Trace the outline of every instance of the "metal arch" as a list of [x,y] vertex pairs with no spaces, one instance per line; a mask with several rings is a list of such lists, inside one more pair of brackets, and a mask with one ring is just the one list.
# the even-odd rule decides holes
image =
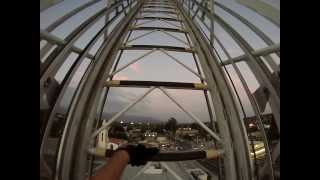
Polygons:
[[[242,50],[247,49],[248,52],[253,51],[253,49],[242,37],[239,33],[235,30],[219,16],[216,14],[214,14],[217,23],[218,23],[222,26],[224,30],[228,30],[227,31],[230,35],[240,46]],[[258,57],[257,61],[260,67],[259,68],[261,69],[262,73],[261,75],[255,75],[258,76],[262,76],[262,78],[265,74],[267,77],[267,78],[271,78],[271,74],[263,63],[264,62],[259,62],[261,61]],[[208,9],[207,9],[199,3],[200,2],[195,1],[196,3],[207,16],[209,18],[211,18],[212,15],[210,13]],[[250,68],[255,69],[257,68],[254,68],[254,64],[253,64],[249,61],[248,61],[249,66],[253,66]],[[244,52],[247,54],[247,53],[245,50]],[[267,82],[266,82],[267,84],[269,83]],[[270,84],[272,85],[271,82]],[[277,90],[276,92],[278,93]],[[210,31],[210,28],[209,29]],[[249,58],[250,60],[250,57]],[[272,89],[271,90],[272,92]]]
[[69,53],[71,48],[76,40],[94,24],[98,19],[104,15],[105,11],[112,11],[124,1],[122,0],[120,2],[114,5],[110,8],[104,8],[94,15],[92,16],[84,22],[69,34],[66,39],[67,43],[67,44],[61,46],[55,49],[46,60],[44,64],[43,65],[43,69],[40,70],[40,77],[41,75],[40,82],[40,90],[41,88],[42,90],[44,82],[48,79],[47,78],[51,76],[56,72],[63,62],[63,59],[65,59],[67,54]]
[[57,0],[53,1],[48,1],[50,2],[46,1],[40,1],[40,13],[46,10],[46,9],[50,9],[49,8],[56,5],[57,4],[61,3],[63,0]]
[[[226,175],[227,179],[236,179],[237,177],[241,177],[245,179],[250,179],[250,172],[248,168],[250,166],[247,146],[244,145],[248,142],[241,138],[244,137],[242,134],[244,130],[240,128],[242,127],[241,122],[239,119],[238,115],[230,90],[221,70],[210,50],[206,44],[206,42],[201,35],[201,34],[193,24],[192,21],[184,11],[181,6],[178,6],[182,13],[185,20],[190,29],[190,36],[194,42],[199,43],[199,46],[194,46],[196,47],[200,62],[203,68],[206,78],[208,78],[208,85],[211,91],[214,105],[216,112],[218,124],[222,138],[226,141],[224,145],[226,153],[227,154],[224,158],[226,169]],[[236,166],[244,168],[236,172]],[[236,162],[233,153],[236,152],[237,164]],[[234,143],[235,147],[234,149],[232,148],[231,141]],[[201,53],[204,49],[206,53]],[[230,122],[232,125],[228,128]],[[233,138],[238,139],[232,141]],[[228,124],[226,119],[228,117]]]
[[[267,168],[265,167],[269,167],[269,169],[271,173],[271,178],[273,178],[274,177],[273,172],[272,165],[272,161],[270,156],[270,152],[268,148],[266,148],[266,152],[269,156],[268,155],[268,159],[263,169],[264,170]],[[274,104],[271,104],[273,112],[274,112],[275,117],[278,121],[279,123],[279,116],[277,116],[281,113],[279,112],[277,107],[275,107],[274,102],[274,101],[270,100],[272,101],[270,102]],[[263,125],[260,117],[258,115],[258,126],[263,129]],[[265,133],[263,133],[264,135],[264,139],[265,145],[268,145],[268,141],[267,143]],[[255,110],[255,112],[257,112],[256,107],[257,109],[257,106],[253,106]],[[249,94],[249,98],[252,99],[252,97],[250,98],[251,94],[249,90],[250,96]],[[254,98],[253,100],[249,100],[252,102],[255,102]],[[241,37],[238,34],[237,38]],[[235,39],[234,36],[233,39]],[[243,42],[245,41],[243,40],[242,40]],[[266,172],[264,171],[263,171],[264,173]],[[220,20],[223,21],[222,19]],[[225,22],[221,22],[223,23]],[[207,13],[208,15],[208,12]],[[279,46],[280,48],[280,45]],[[249,48],[250,50],[250,47]],[[230,57],[229,58],[230,60]]]
[[279,131],[280,129],[280,116],[278,116],[280,113],[280,101],[278,92],[275,88],[268,76],[266,75],[264,70],[262,69],[261,64],[263,62],[256,61],[254,56],[251,54],[252,50],[252,49],[248,43],[232,28],[221,19],[220,17],[216,16],[216,19],[218,23],[223,26],[226,31],[230,34],[242,49],[245,53],[248,58],[249,62],[248,64],[251,69],[255,75],[255,76],[261,85],[263,85],[269,90],[271,97],[270,101],[272,110],[276,117],[276,120]]
[[68,13],[58,19],[47,27],[46,30],[49,32],[53,31],[53,30],[59,26],[68,19],[70,18],[81,11],[90,6],[102,0],[92,0],[74,9]]
[[[83,180],[84,178],[85,164],[87,156],[86,151],[89,142],[89,138],[93,124],[93,120],[96,113],[95,111],[99,97],[106,74],[103,72],[108,72],[104,69],[110,69],[113,62],[108,61],[108,59],[114,59],[116,55],[113,51],[120,47],[120,43],[125,38],[124,34],[129,31],[129,26],[141,5],[143,1],[139,1],[128,14],[115,28],[118,31],[112,31],[109,38],[104,42],[103,46],[104,51],[100,51],[99,56],[97,56],[96,63],[92,64],[89,68],[80,84],[81,89],[77,93],[76,98],[72,103],[68,118],[71,124],[69,125],[70,131],[63,133],[67,133],[68,137],[63,143],[65,146],[65,150],[62,154],[60,150],[60,158],[63,160],[61,169],[62,171],[62,180],[67,180],[72,179]],[[69,177],[72,168],[73,170],[73,178]],[[77,163],[73,164],[73,158],[77,158]],[[77,149],[74,148],[77,143]],[[74,165],[71,168],[70,165]]]
[[[269,168],[270,176],[271,174],[271,179],[274,179],[274,174],[272,161],[269,143],[268,142],[265,130],[264,131],[264,126],[262,122],[262,118],[261,116],[262,114],[257,102],[255,98],[250,91],[250,90],[246,82],[244,77],[242,76],[241,72],[233,60],[231,60],[231,64],[234,69],[235,69],[236,73],[239,78],[246,93],[252,106],[257,118],[256,123],[257,121],[258,127],[259,127],[263,137],[263,141],[265,145],[265,149],[267,156],[267,161],[266,163]],[[222,44],[219,40],[220,39],[216,38],[217,43],[219,44],[223,51],[230,60],[231,58],[231,56],[230,55]]]
[[82,52],[80,52],[78,57],[75,61],[70,69],[65,76],[64,79],[60,85],[61,88],[59,88],[58,93],[59,94],[56,100],[55,99],[55,104],[51,110],[50,114],[46,128],[40,148],[40,157],[43,152],[43,149],[45,145],[44,142],[45,142],[49,132],[55,115],[58,109],[59,109],[60,103],[64,95],[64,94],[68,87],[72,79],[74,74],[77,72],[78,68],[81,64],[83,62],[84,58],[88,56],[88,53],[102,35],[107,27],[117,18],[115,17],[111,18],[108,23],[102,28],[99,31],[86,46]]
[[[219,7],[233,16],[239,20],[248,27],[257,35],[269,46],[271,46],[275,44],[267,35],[254,25],[246,19],[237,13],[225,6],[217,2],[215,4]],[[278,70],[277,66],[274,66],[275,63],[273,59],[270,55],[265,55],[267,56],[263,56],[267,59],[268,64],[270,65],[273,70],[277,72]],[[278,52],[276,52],[276,54],[279,58],[280,57],[280,53]]]
[[[268,73],[262,68],[264,67],[266,68],[263,62],[256,61],[255,57],[252,54],[253,48],[243,39],[239,33],[235,30],[221,18],[215,14],[216,20],[216,22],[220,24],[230,35],[237,43],[241,48],[244,52],[248,58],[248,64],[251,69],[260,83],[261,84],[267,87],[271,95],[270,103],[271,105],[272,110],[274,113],[278,128],[279,130],[280,128],[280,101],[278,91],[277,91],[266,73]],[[210,16],[210,14],[207,9],[206,9],[197,2],[196,1],[197,4],[201,9],[203,11],[209,16]]]
[[[216,5],[231,15],[236,18],[248,27],[257,35],[269,46],[276,44],[266,35],[266,34],[253,24],[242,16],[229,8],[222,4],[217,2],[215,2]],[[279,56],[280,56],[278,52],[277,54]]]
[[[99,49],[95,56],[96,61],[91,63],[81,81],[79,87],[79,91],[77,91],[68,116],[68,123],[65,129],[62,142],[69,147],[69,149],[61,146],[59,152],[59,159],[65,157],[70,160],[73,158],[78,158],[84,161],[85,157],[82,150],[86,147],[88,141],[87,136],[90,132],[93,126],[94,110],[97,105],[97,100],[101,91],[100,87],[103,78],[107,77],[108,73],[102,74],[103,72],[107,72],[112,67],[112,63],[116,57],[115,49],[119,49],[122,53],[124,48],[132,49],[143,49],[162,48],[169,50],[185,52],[189,52],[193,54],[197,53],[204,72],[205,77],[209,76],[210,85],[209,88],[213,96],[210,98],[217,101],[212,102],[219,112],[216,114],[219,120],[219,128],[222,133],[222,139],[226,138],[229,142],[228,147],[228,152],[224,159],[227,164],[228,172],[234,172],[236,173],[226,176],[230,179],[235,178],[249,178],[251,174],[246,174],[246,170],[249,166],[240,166],[245,164],[245,157],[240,155],[246,151],[246,147],[239,145],[239,143],[247,141],[242,122],[238,122],[237,111],[232,97],[232,93],[221,90],[230,91],[222,70],[218,68],[222,64],[215,60],[215,56],[204,37],[190,18],[185,15],[184,19],[188,26],[186,33],[190,33],[193,44],[197,44],[201,46],[190,49],[183,49],[182,47],[158,46],[129,46],[123,47],[112,37],[108,38]],[[133,21],[135,12],[143,9],[144,1],[136,3],[134,10],[130,11],[128,15],[131,17],[126,17],[116,26],[122,28],[121,32],[113,32],[112,34],[117,36],[121,40],[126,32],[130,31],[130,25]],[[84,172],[84,164],[77,164],[74,166],[67,167],[68,164],[67,160],[63,159],[62,165],[67,168],[66,172],[74,169],[80,174],[75,177],[81,179]],[[69,138],[65,139],[69,132],[72,140],[79,134],[80,149],[73,149],[75,144],[66,144],[67,141],[73,143]],[[84,50],[79,49],[75,49],[71,46],[69,51],[78,52],[80,57],[84,58],[88,45]],[[173,18],[163,19],[156,18],[163,21],[170,20],[182,22],[177,15],[177,19]],[[208,42],[212,44],[214,39],[213,30],[213,25],[210,30],[211,41]],[[57,44],[60,43],[64,46],[69,41],[62,41],[58,39]],[[43,49],[50,49],[51,40],[47,42],[48,47],[44,46]],[[241,60],[251,58],[246,55],[239,57]],[[252,52],[248,51],[253,57],[260,56]],[[234,63],[235,58],[229,58],[229,63]],[[235,168],[243,168],[239,174]],[[190,0],[187,2],[192,2],[192,11],[195,2]],[[236,164],[232,167],[229,166],[232,161]],[[211,16],[211,26],[215,16]],[[178,10],[183,11],[184,7],[180,6]],[[87,82],[91,87],[83,86]],[[79,101],[82,96],[85,102]],[[81,112],[83,116],[74,113]],[[236,145],[234,150],[232,143]],[[63,174],[66,179],[68,175]],[[68,155],[75,155],[70,158]],[[97,85],[92,83],[97,81]],[[198,73],[201,75],[200,68]],[[149,3],[155,5],[158,3]],[[84,104],[87,101],[89,105]],[[174,5],[177,3],[169,3]],[[85,109],[89,106],[89,110]],[[116,9],[118,12],[118,5]],[[96,73],[94,70],[98,70]],[[71,126],[76,125],[76,127]]]
[[274,24],[278,27],[280,27],[280,15],[279,11],[270,5],[267,4],[260,0],[259,1],[255,0],[238,0],[236,1],[254,11],[260,15],[264,17]]
[[[252,54],[253,55],[256,57],[263,56],[266,60],[269,65],[274,72],[279,72],[279,68],[278,65],[277,65],[269,54],[274,53],[280,55],[280,44],[276,44],[265,48],[263,48],[259,50],[253,51]],[[246,61],[248,59],[246,55],[240,55],[240,56],[233,58],[234,62]],[[220,63],[220,64],[224,66],[230,64],[231,64],[231,58],[230,58],[226,60]],[[203,23],[204,27],[205,26],[209,31],[210,29],[207,24]],[[193,19],[197,16],[195,12]],[[200,7],[196,10],[199,11]]]
[[[224,29],[229,31],[229,35],[230,34],[233,39],[238,41],[236,41],[242,48],[243,50],[243,46],[245,46],[244,48],[248,49],[249,51],[253,51],[253,49],[241,36],[237,31],[236,31],[227,23],[219,16],[216,14],[214,14],[215,18],[217,19],[216,22],[220,24]],[[263,72],[263,73],[262,77],[265,73],[268,77],[269,78],[271,78],[271,75],[266,66],[261,62],[258,61],[262,61],[259,59],[257,59],[258,62]],[[196,3],[206,15],[210,18],[211,14],[208,9],[207,9],[200,4],[199,2],[195,1]],[[236,34],[235,36],[232,32],[231,34],[230,31],[229,30],[230,30]],[[252,66],[250,62],[249,60],[249,66]],[[209,28],[208,28],[209,30],[211,29]],[[236,36],[238,37],[235,37]]]
[[[240,107],[242,113],[244,118],[248,117],[247,114],[244,109],[243,103],[242,103],[240,98],[239,93],[238,93],[233,81],[227,69],[223,65],[223,68],[225,71],[229,80],[230,80],[231,85],[235,93],[236,97],[237,101],[238,100]],[[254,160],[254,165],[251,165],[255,167],[253,168],[252,169],[252,177],[256,176],[257,177],[259,176],[258,171],[258,167],[256,155],[256,151],[254,149],[254,143],[252,139],[252,133],[250,132],[247,133],[248,137],[248,141],[250,141],[250,145],[253,150]],[[219,40],[219,39],[216,38],[216,36],[214,36],[216,40],[216,41],[221,47],[226,54],[228,54],[228,53],[223,46]],[[213,48],[213,49],[221,63],[222,61],[216,48]],[[249,127],[249,123],[244,122],[246,126],[245,128],[247,129]]]

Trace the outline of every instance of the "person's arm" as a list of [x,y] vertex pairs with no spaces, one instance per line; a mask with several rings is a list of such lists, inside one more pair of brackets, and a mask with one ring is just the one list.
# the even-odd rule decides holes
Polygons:
[[109,161],[100,169],[97,172],[94,176],[92,176],[90,180],[119,180],[121,176],[124,169],[128,163],[132,165],[132,166],[136,166],[145,165],[149,157],[156,155],[159,151],[159,149],[157,148],[147,148],[143,145],[142,144],[134,145],[130,144],[126,144],[118,148],[118,150],[114,153]]
[[129,161],[129,155],[127,151],[123,150],[118,150],[120,151],[115,152],[112,157],[107,163],[108,164],[104,165],[101,169],[99,169],[95,175],[91,177],[91,180],[119,180],[121,176],[124,169],[128,163]]

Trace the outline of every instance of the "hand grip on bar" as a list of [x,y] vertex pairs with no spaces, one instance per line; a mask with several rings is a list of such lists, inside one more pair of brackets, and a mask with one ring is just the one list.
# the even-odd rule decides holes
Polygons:
[[[188,160],[205,159],[215,159],[223,155],[223,150],[211,149],[207,149],[209,150],[188,151],[167,152],[160,152],[157,154],[149,158],[148,161],[184,161]],[[89,154],[99,157],[111,157],[112,155],[116,150],[111,150],[99,148],[92,148],[90,149],[89,150]]]

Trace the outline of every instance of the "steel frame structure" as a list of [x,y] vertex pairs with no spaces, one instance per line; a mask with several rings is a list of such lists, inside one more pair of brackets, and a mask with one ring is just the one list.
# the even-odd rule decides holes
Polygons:
[[[45,119],[46,127],[41,137],[40,158],[41,164],[45,167],[51,179],[60,180],[67,180],[71,179],[84,180],[92,173],[94,157],[88,150],[96,145],[94,140],[98,133],[108,126],[155,89],[159,89],[164,94],[192,119],[196,122],[214,138],[218,148],[224,152],[219,158],[220,170],[219,179],[233,180],[238,179],[259,179],[263,178],[274,179],[278,177],[280,173],[273,167],[280,154],[280,138],[274,147],[270,144],[264,128],[262,117],[265,104],[269,102],[276,124],[278,133],[280,134],[280,74],[280,68],[270,54],[274,54],[280,58],[280,43],[276,44],[260,29],[238,13],[218,2],[206,0],[126,0],[112,1],[104,8],[87,19],[77,27],[64,39],[55,36],[50,33],[73,16],[101,0],[93,0],[78,7],[61,17],[44,30],[40,30],[40,40],[46,40],[45,44],[40,51],[40,101],[46,101],[45,97],[49,96],[48,91],[51,81],[68,57],[73,52],[78,55],[57,89],[57,95],[48,109],[50,115]],[[201,83],[162,82],[144,81],[116,81],[112,79],[114,75],[134,63],[157,51],[162,53],[198,77]],[[85,58],[90,59],[90,63],[85,71],[73,96],[67,112],[62,135],[59,139],[56,149],[54,166],[48,167],[46,156],[49,146],[48,140],[62,100],[72,80]],[[256,163],[256,154],[251,136],[248,130],[248,123],[239,117],[241,112],[246,116],[243,106],[226,66],[231,65],[234,69],[248,98],[256,116],[256,123],[261,133],[266,153],[264,164],[260,169]],[[108,92],[110,87],[137,87],[150,88],[144,94],[115,115],[105,125],[101,125],[101,117]],[[203,90],[212,126],[207,126],[197,117],[186,109],[165,89],[178,89]],[[255,51],[250,44],[246,42],[242,35],[214,11],[215,6],[220,8],[244,24],[266,43],[268,47]],[[127,43],[156,32],[162,33],[188,46],[183,47],[160,45],[128,45]],[[214,22],[218,23],[240,47],[245,54],[232,58],[229,53],[214,32]],[[74,43],[103,16],[105,16],[105,24],[83,49],[76,47]],[[245,62],[258,80],[260,87],[256,92],[251,93],[243,73],[237,66],[237,62]],[[130,50],[148,50],[148,52],[133,60],[121,67],[117,67],[123,53]],[[197,67],[197,72],[184,64],[182,60],[169,54],[168,51],[190,53],[193,57]],[[176,28],[141,26],[156,21],[160,21]],[[90,54],[89,52],[97,42],[104,35],[103,41],[96,54]],[[222,62],[214,42],[219,45],[228,59]],[[130,39],[131,34],[135,31],[149,31],[141,36]],[[184,35],[187,41],[183,40],[170,33],[180,33]],[[254,159],[254,165],[250,157],[250,147],[253,147]],[[261,59],[264,58],[273,71],[273,75]],[[167,17],[144,15],[150,13],[163,14]],[[205,33],[199,24],[199,22],[207,28],[209,35]],[[166,164],[162,163],[174,176],[180,179]],[[113,29],[109,30],[109,25],[119,20]],[[147,20],[147,22],[138,24],[138,20]],[[266,97],[264,101],[258,98],[262,96]],[[206,23],[205,18],[209,19],[210,24]],[[240,103],[241,109],[239,109],[236,103]],[[114,12],[114,16],[108,17]],[[47,55],[44,62],[41,61]],[[213,124],[217,121],[217,127]],[[276,22],[278,27],[280,22]]]

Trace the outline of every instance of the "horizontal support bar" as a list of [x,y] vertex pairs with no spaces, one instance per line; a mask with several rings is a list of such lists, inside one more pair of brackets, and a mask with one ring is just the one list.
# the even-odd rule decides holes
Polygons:
[[157,13],[172,14],[178,14],[178,13],[174,11],[170,11],[158,10],[144,10],[139,12],[144,13]]
[[[262,56],[265,56],[273,53],[280,52],[280,44],[276,44],[265,48],[263,48],[259,50],[254,51],[253,50],[252,55],[256,57]],[[228,65],[232,63],[233,60],[234,62],[235,63],[246,60],[247,58],[247,56],[246,55],[242,55],[231,59],[229,59],[221,63],[221,65],[226,66],[224,65]]]
[[[50,43],[60,45],[65,45],[67,42],[64,40],[58,37],[51,34],[46,31],[40,29],[40,38],[41,38],[49,42]],[[75,46],[73,46],[72,48],[71,46],[71,51],[72,51],[76,53],[80,54],[83,50]],[[94,55],[87,53],[86,57],[90,59],[94,59]]]
[[148,2],[144,4],[147,5],[176,5],[174,4],[170,2],[171,3],[167,2]]
[[143,7],[144,8],[153,8],[166,9],[177,9],[175,7],[171,6],[158,6],[152,5],[148,5]]
[[182,22],[182,20],[174,18],[164,17],[156,17],[150,16],[147,16],[143,17],[138,17],[134,19],[141,20],[148,20],[146,19],[160,20],[173,21]]
[[194,83],[176,82],[167,82],[149,81],[139,81],[121,80],[113,80],[111,81],[107,81],[105,85],[109,87],[133,87],[146,88],[154,86],[154,87],[158,87],[160,86],[173,89],[183,89],[202,90],[206,90],[208,89],[207,85],[200,83]]
[[134,27],[130,29],[133,30],[161,30],[169,32],[185,33],[189,33],[185,30],[175,28],[159,27]]
[[[211,149],[207,149],[209,150],[189,151],[167,152],[160,152],[157,154],[148,158],[147,161],[184,161],[188,160],[205,159],[215,159],[223,155],[223,150]],[[116,150],[111,150],[99,148],[92,148],[91,150],[90,148],[88,153],[94,156],[103,157],[111,157],[115,151]]]
[[67,20],[83,10],[100,1],[102,0],[93,0],[91,1],[90,1],[74,9],[58,19],[47,27],[46,29],[48,32],[52,32],[52,31],[63,23]]
[[43,39],[50,42],[50,43],[60,45],[65,45],[66,43],[66,41],[44,30],[40,29],[40,39]]
[[163,48],[161,49],[168,51],[185,52],[194,53],[195,51],[193,49],[184,47],[167,46],[158,45],[129,45],[122,47],[119,49],[126,50],[146,50],[159,49]]

